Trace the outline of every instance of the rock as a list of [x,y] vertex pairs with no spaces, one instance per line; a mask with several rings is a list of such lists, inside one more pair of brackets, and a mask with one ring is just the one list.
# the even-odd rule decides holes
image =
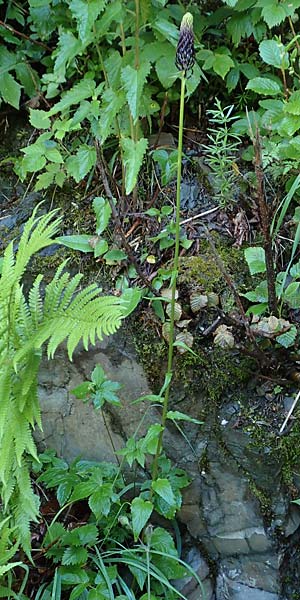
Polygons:
[[288,537],[292,535],[299,527],[300,523],[300,507],[294,504],[291,504],[289,510],[288,518],[287,522],[285,526],[285,533],[286,537]]
[[213,600],[214,596],[212,583],[209,577],[209,568],[197,547],[193,547],[183,557],[186,563],[191,566],[201,581],[203,586],[200,586],[196,579],[192,575],[175,582],[176,589],[188,599],[186,600],[199,600],[202,596],[202,592],[204,589],[205,596],[205,600]]

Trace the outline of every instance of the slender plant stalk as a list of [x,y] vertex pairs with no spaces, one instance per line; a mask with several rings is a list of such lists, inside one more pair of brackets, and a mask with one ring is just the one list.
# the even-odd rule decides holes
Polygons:
[[[170,323],[168,349],[168,359],[166,377],[168,383],[165,390],[162,415],[161,424],[164,429],[167,417],[173,367],[174,341],[174,326],[176,286],[177,282],[180,235],[180,191],[181,183],[182,161],[183,132],[184,112],[184,103],[186,76],[186,72],[182,70],[181,79],[180,111],[179,118],[178,155],[177,164],[177,181],[176,204],[175,229],[175,246],[171,282]],[[157,479],[158,467],[158,460],[161,453],[162,447],[163,429],[160,433],[156,452],[153,463],[152,474],[153,480]]]

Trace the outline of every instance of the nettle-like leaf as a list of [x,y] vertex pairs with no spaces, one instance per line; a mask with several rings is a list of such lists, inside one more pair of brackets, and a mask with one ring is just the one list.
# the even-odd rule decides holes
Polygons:
[[67,109],[74,104],[79,104],[83,100],[90,97],[94,95],[96,85],[94,80],[89,78],[85,78],[75,85],[63,95],[61,100],[55,104],[51,110],[47,113],[49,117],[54,115]]
[[282,23],[285,19],[287,15],[284,7],[279,4],[275,4],[273,1],[270,5],[265,6],[262,10],[262,16],[264,20],[270,28],[274,27]]
[[136,142],[129,138],[121,138],[121,145],[123,152],[123,158],[125,169],[125,182],[126,194],[130,194],[134,188],[137,182],[138,173],[139,173],[148,144],[148,139],[142,138]]
[[82,144],[78,150],[76,154],[68,158],[66,162],[66,166],[68,174],[72,176],[75,180],[77,184],[83,179],[96,164],[96,150],[93,146],[89,146],[86,144]]
[[96,217],[96,232],[98,236],[106,229],[110,219],[111,215],[111,207],[108,200],[102,197],[95,197],[93,201],[93,207]]
[[107,0],[90,0],[87,2],[84,0],[72,0],[69,4],[70,9],[73,15],[77,22],[78,33],[80,38],[84,44],[90,40],[90,36],[92,28],[96,20],[104,8]]
[[100,115],[98,123],[95,126],[94,132],[96,136],[103,145],[107,138],[110,135],[112,126],[115,120],[117,115],[120,111],[126,101],[125,93],[121,90],[117,92],[110,88],[103,92],[102,97],[102,101],[100,109]]
[[0,74],[0,96],[2,96],[3,100],[17,109],[19,108],[20,99],[21,91],[21,86],[14,78],[10,73],[6,72]]
[[130,65],[128,65],[122,69],[121,78],[126,94],[127,101],[129,105],[130,111],[133,118],[134,123],[136,123],[140,115],[140,105],[141,97],[143,93],[143,89],[148,75],[149,75],[151,68],[150,62],[144,62],[136,68],[134,68]]

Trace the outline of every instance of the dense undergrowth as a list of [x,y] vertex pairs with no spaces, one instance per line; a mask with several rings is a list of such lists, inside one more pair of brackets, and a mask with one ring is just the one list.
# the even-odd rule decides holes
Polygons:
[[[298,30],[300,0],[228,0],[197,3],[160,0],[89,0],[22,0],[0,3],[0,92],[3,127],[13,110],[29,111],[30,141],[17,156],[3,156],[1,167],[11,169],[28,189],[55,198],[58,190],[71,182],[93,207],[95,229],[57,237],[59,221],[55,212],[38,217],[35,211],[16,246],[9,244],[1,261],[0,313],[1,317],[0,372],[1,382],[1,411],[0,415],[2,520],[1,525],[0,596],[26,600],[124,598],[147,600],[181,597],[173,581],[191,570],[179,559],[179,532],[173,520],[181,504],[181,489],[190,483],[186,474],[173,468],[161,445],[167,420],[200,422],[167,407],[172,374],[173,349],[194,355],[193,342],[200,329],[192,320],[208,313],[199,334],[213,338],[214,344],[225,349],[239,348],[266,370],[283,378],[283,369],[297,371],[298,328],[297,319],[300,306],[299,215],[300,46]],[[137,431],[120,453],[123,462],[145,469],[146,478],[128,485],[116,465],[78,461],[69,466],[49,452],[38,459],[31,432],[40,419],[37,392],[37,377],[43,343],[48,345],[49,359],[61,341],[67,339],[70,358],[80,338],[86,344],[114,332],[137,304],[142,294],[149,303],[159,332],[169,344],[169,361],[164,383],[159,393],[145,398],[162,407],[162,422],[153,424],[141,439]],[[69,277],[63,264],[43,290],[41,272],[27,296],[23,292],[23,276],[31,256],[54,241],[74,250],[92,254],[107,269],[114,269],[115,288],[110,296],[100,297],[95,285],[78,291],[80,276]],[[180,222],[180,179],[184,98],[186,110],[185,164],[193,175],[199,176],[199,155],[205,164],[204,177],[212,203],[207,210]],[[78,398],[91,400],[99,411],[105,402],[118,404],[118,383],[109,381],[99,365],[85,383],[74,391]],[[230,233],[254,280],[245,288],[204,215],[216,212],[217,227]],[[196,277],[201,259],[200,236],[209,250],[215,285]],[[159,141],[166,132],[179,138],[178,150]],[[171,521],[172,527],[154,526],[158,514]],[[51,490],[46,502],[39,497],[40,484]],[[28,454],[33,461],[33,481],[29,478]],[[187,9],[189,15],[184,22],[179,45],[179,26]],[[192,19],[194,23],[194,50],[190,47]],[[201,268],[207,268],[207,253]],[[29,530],[29,520],[38,522]],[[180,101],[179,135],[177,114]],[[46,515],[41,526],[38,515]],[[185,226],[192,221],[195,230]]]

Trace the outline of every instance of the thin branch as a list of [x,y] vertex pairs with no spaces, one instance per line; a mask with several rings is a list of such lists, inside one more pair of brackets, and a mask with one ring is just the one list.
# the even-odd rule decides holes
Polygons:
[[44,43],[33,39],[25,34],[15,29],[11,26],[5,23],[1,20],[0,21],[0,25],[12,33],[34,44],[38,45],[42,47],[50,52],[52,52],[52,48],[51,48]]
[[254,152],[254,164],[256,179],[257,198],[260,217],[260,223],[264,241],[264,246],[266,261],[267,280],[268,292],[268,301],[269,309],[272,314],[276,315],[278,311],[275,282],[276,278],[275,273],[272,246],[272,240],[270,232],[270,215],[268,206],[266,201],[264,183],[264,175],[262,163],[262,157],[260,135],[257,127],[253,140]]

